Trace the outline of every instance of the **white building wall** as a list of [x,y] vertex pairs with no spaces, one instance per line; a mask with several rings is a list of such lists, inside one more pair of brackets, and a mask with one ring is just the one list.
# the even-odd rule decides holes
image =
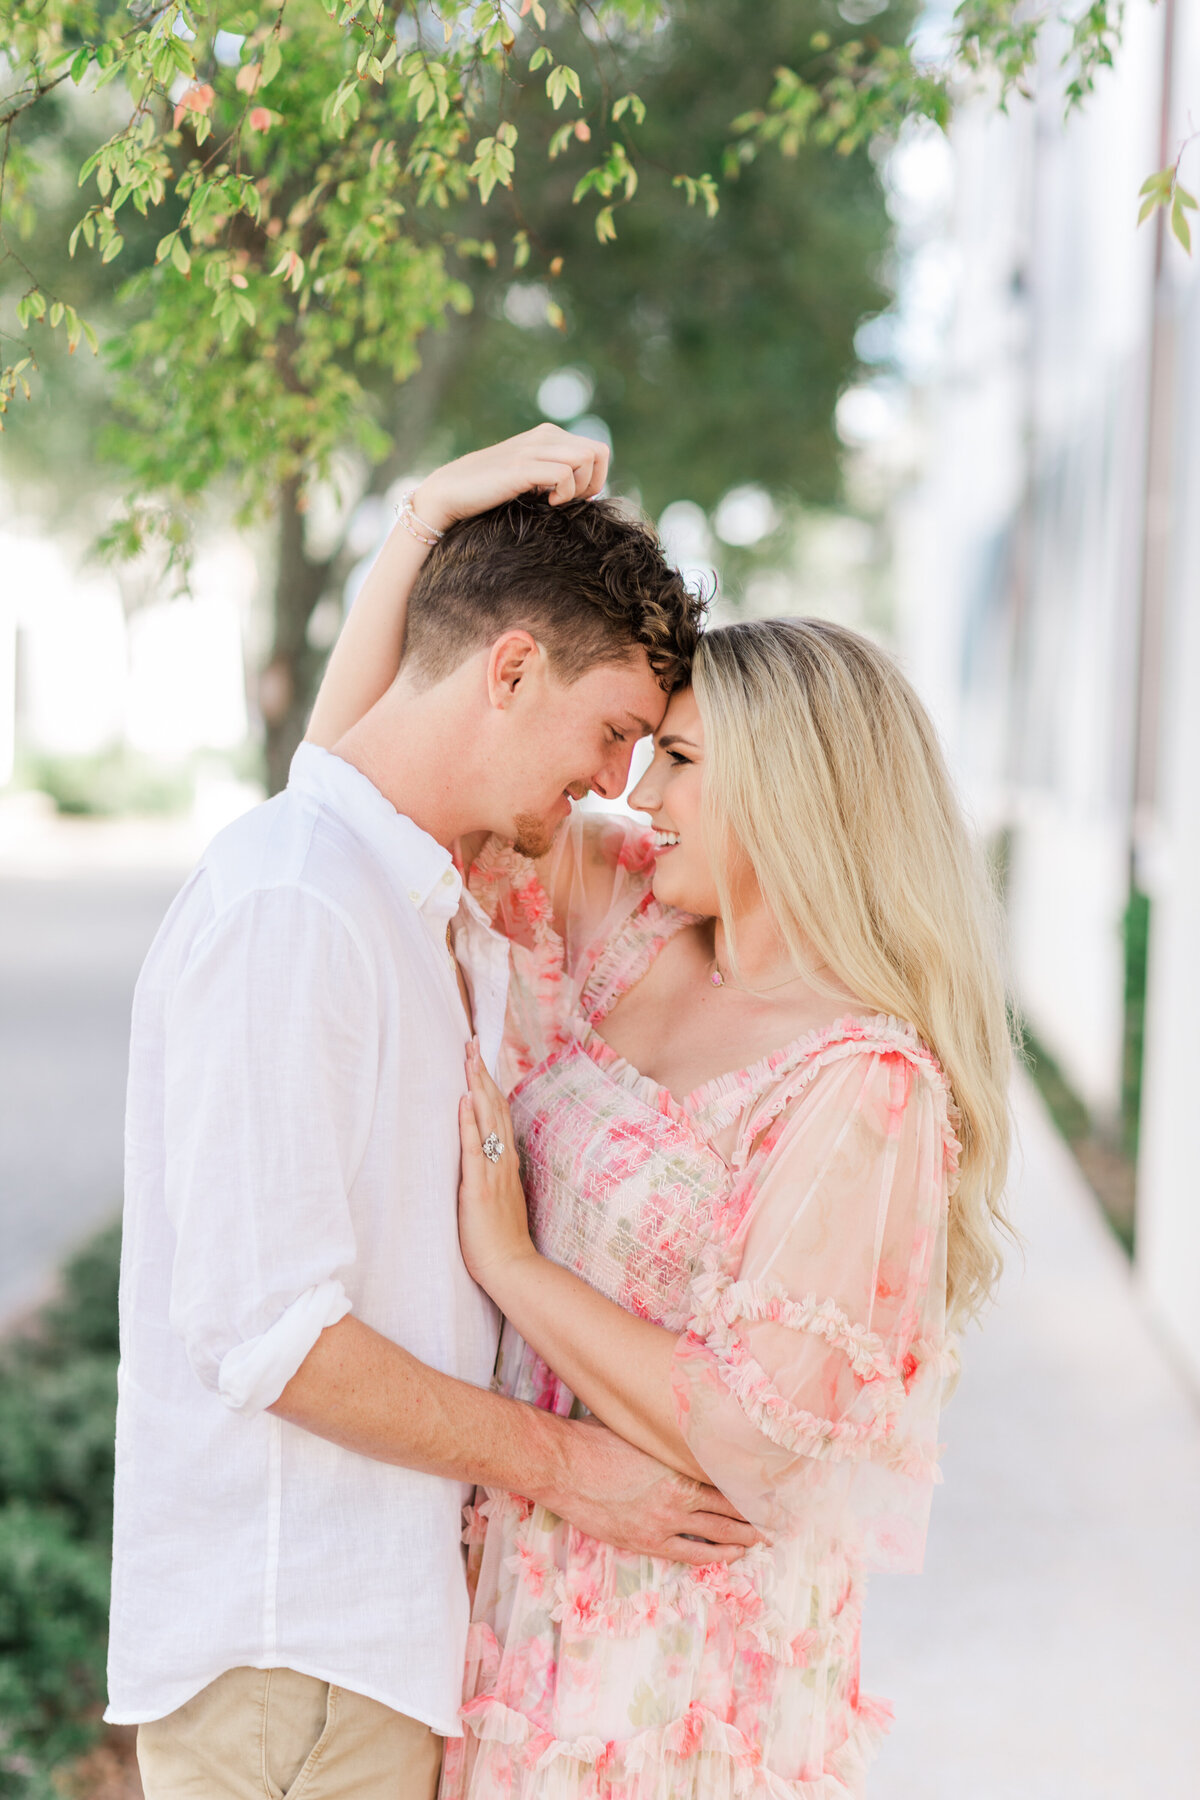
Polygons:
[[231,750],[243,744],[249,730],[242,640],[258,574],[247,544],[234,538],[206,544],[195,559],[188,598],[148,599],[127,615],[114,573],[88,564],[78,548],[32,532],[0,531],[0,566],[5,590],[0,598],[0,789],[12,778],[18,754],[86,757],[121,745],[170,762],[204,749]]
[[[961,270],[955,312],[940,365],[919,396],[930,443],[924,480],[897,512],[901,652],[937,715],[969,798],[985,826],[1008,827],[1011,976],[1022,1012],[1100,1122],[1116,1122],[1121,1101],[1125,979],[1122,922],[1132,875],[1153,896],[1138,1208],[1139,1267],[1148,1301],[1200,1381],[1200,714],[1200,266],[1169,243],[1166,287],[1155,279],[1155,226],[1136,227],[1140,183],[1159,165],[1166,5],[1132,0],[1117,68],[1068,124],[1063,124],[1057,45],[1048,43],[1037,102],[998,118],[984,102],[961,113],[953,132],[957,190],[946,233]],[[1152,371],[1156,310],[1165,300],[1176,365],[1154,405],[1174,409],[1156,802],[1136,804]],[[1200,0],[1175,0],[1172,151],[1189,135],[1200,99]],[[1186,153],[1184,184],[1200,192],[1200,141]]]
[[17,618],[15,601],[10,594],[0,594],[0,789],[11,779],[15,762],[16,732],[16,666]]
[[1115,1119],[1120,1106],[1124,1003],[1122,919],[1128,893],[1149,358],[1154,258],[1153,230],[1136,230],[1137,190],[1158,159],[1162,10],[1133,5],[1118,75],[1102,79],[1087,106],[1064,126],[1059,86],[1051,74],[1059,47],[1048,45],[1036,114],[1028,286],[1030,310],[1025,571],[1018,578],[1010,767],[1014,797],[1011,921],[1015,985],[1031,1025],[1097,1114]]
[[[1169,245],[1163,301],[1176,352],[1169,388],[1173,400],[1170,504],[1157,805],[1141,832],[1139,872],[1152,901],[1138,1206],[1138,1266],[1146,1297],[1191,1371],[1200,1380],[1200,837],[1200,266]],[[1193,3],[1177,10],[1173,90],[1173,131],[1180,141],[1189,133],[1200,90],[1200,9]],[[1200,191],[1200,145],[1194,145],[1184,181],[1192,192]]]

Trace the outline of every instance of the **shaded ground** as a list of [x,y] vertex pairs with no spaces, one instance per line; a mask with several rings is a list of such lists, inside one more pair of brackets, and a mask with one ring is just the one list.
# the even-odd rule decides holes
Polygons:
[[144,1800],[136,1759],[136,1727],[109,1727],[104,1739],[78,1764],[63,1784],[65,1800]]

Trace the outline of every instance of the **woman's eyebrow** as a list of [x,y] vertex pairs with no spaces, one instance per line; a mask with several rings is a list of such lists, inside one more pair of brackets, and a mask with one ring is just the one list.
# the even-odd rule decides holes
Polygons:
[[659,738],[657,742],[660,749],[669,749],[676,745],[684,745],[693,749],[699,749],[698,745],[679,734],[669,734]]

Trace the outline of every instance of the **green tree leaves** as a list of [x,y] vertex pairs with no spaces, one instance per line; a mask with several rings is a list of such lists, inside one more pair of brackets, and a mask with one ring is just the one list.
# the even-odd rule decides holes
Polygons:
[[546,91],[556,111],[560,108],[568,93],[573,94],[582,106],[582,90],[579,77],[575,70],[563,64],[552,69],[546,80]]
[[1189,138],[1181,148],[1175,162],[1149,176],[1139,191],[1141,202],[1137,221],[1139,225],[1161,209],[1167,214],[1171,231],[1186,253],[1190,254],[1192,245],[1191,230],[1187,215],[1188,211],[1197,209],[1197,199],[1179,182],[1179,169],[1183,154],[1193,140]]
[[[414,366],[416,340],[397,333],[425,330],[440,311],[409,307],[365,349],[353,336],[366,314],[383,317],[382,289],[360,305],[355,286],[371,287],[394,255],[395,277],[433,228],[421,216],[504,193],[535,264],[540,240],[519,209],[521,168],[599,137],[597,160],[574,179],[577,204],[596,204],[589,228],[602,244],[616,238],[618,210],[634,200],[647,107],[625,72],[684,7],[684,0],[595,0],[584,17],[570,0],[443,0],[435,7],[368,0],[164,0],[0,0],[0,48],[10,87],[0,104],[0,277],[14,255],[13,238],[36,230],[23,125],[28,115],[74,91],[111,85],[125,122],[82,163],[94,196],[70,233],[70,246],[114,263],[128,250],[123,210],[165,215],[156,242],[169,245],[150,265],[152,289],[179,278],[191,285],[169,296],[168,314],[207,312],[225,344],[253,325],[263,357],[283,330],[307,340],[314,307],[341,313],[327,325],[329,344],[393,368]],[[995,72],[1002,97],[1025,82],[1046,19],[1011,0],[962,0],[943,63],[930,67],[891,30],[854,35],[818,31],[778,65],[770,92],[736,120],[712,169],[672,169],[677,191],[692,209],[714,217],[721,178],[733,179],[766,147],[793,158],[808,141],[849,153],[915,115],[946,123],[953,83],[964,73]],[[1122,23],[1119,0],[1091,0],[1073,21],[1066,55],[1068,104],[1077,103],[1112,59]],[[538,142],[516,134],[535,76],[553,113],[572,103],[575,116]],[[1176,236],[1187,243],[1189,196],[1174,184],[1167,203]],[[291,296],[290,311],[251,296],[254,270]],[[317,420],[294,447],[298,458],[330,440]],[[447,276],[440,286],[441,313],[459,304],[461,289]],[[19,328],[57,329],[27,307]],[[17,343],[18,357],[37,369],[33,339]],[[22,292],[44,286],[32,264]],[[283,358],[295,380],[298,361],[289,343]]]
[[494,136],[481,139],[476,146],[475,159],[468,172],[469,178],[476,182],[481,203],[485,205],[497,184],[511,189],[515,167],[514,147],[517,141],[517,127],[504,120],[497,128]]
[[[732,117],[770,89],[774,71],[824,16],[822,0],[690,0],[626,65],[627,85],[645,104],[640,129],[630,107],[612,132],[597,101],[587,114],[592,136],[582,144],[569,124],[560,157],[546,167],[532,153],[522,167],[517,194],[540,244],[515,281],[507,255],[472,271],[480,302],[453,339],[435,409],[447,453],[536,423],[539,383],[567,362],[586,370],[595,388],[586,410],[604,420],[612,436],[619,479],[636,483],[644,505],[654,513],[683,494],[711,509],[734,482],[753,481],[816,505],[837,501],[840,451],[832,425],[833,403],[855,372],[854,331],[864,314],[882,310],[890,298],[876,275],[886,256],[889,222],[872,160],[862,154],[842,158],[807,143],[791,161],[764,152],[723,183],[718,175]],[[635,198],[626,203],[621,182],[606,199],[593,184],[573,203],[579,179],[607,161],[610,142],[619,140],[639,178]],[[562,129],[548,99],[538,95],[539,115],[521,107],[521,143],[531,151]],[[609,205],[616,237],[601,236],[596,224]],[[566,339],[560,336],[546,300],[565,313]],[[563,256],[562,276],[551,274],[550,251]],[[714,173],[675,181],[679,168]],[[900,36],[905,21],[889,18],[887,28]],[[730,42],[742,46],[734,68]]]
[[[623,142],[614,140],[604,161],[584,173],[575,184],[572,196],[573,203],[578,204],[588,193],[593,193],[609,201],[618,189],[622,190],[624,203],[632,200],[637,191],[639,177]],[[596,238],[601,244],[615,240],[616,230],[613,204],[605,204],[596,215],[594,226]],[[690,178],[677,176],[675,185]],[[714,188],[714,211],[716,197]]]

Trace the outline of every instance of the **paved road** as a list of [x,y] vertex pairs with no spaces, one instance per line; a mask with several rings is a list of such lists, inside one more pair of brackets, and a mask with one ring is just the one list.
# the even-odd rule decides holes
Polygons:
[[1199,1800],[1200,1785],[1200,1411],[1157,1341],[1137,1302],[1125,1259],[1097,1217],[1095,1204],[1031,1092],[1017,1095],[1024,1159],[1012,1205],[1027,1244],[1025,1263],[1013,1256],[998,1309],[968,1344],[961,1388],[943,1416],[945,1484],[937,1491],[925,1574],[876,1579],[867,1602],[863,1687],[895,1699],[897,1722],[868,1785],[870,1800]]
[[38,1299],[63,1253],[119,1212],[122,1189],[122,1126],[130,1003],[138,968],[181,877],[177,870],[154,868],[130,871],[95,870],[50,876],[0,874],[0,1244],[0,1323]]

